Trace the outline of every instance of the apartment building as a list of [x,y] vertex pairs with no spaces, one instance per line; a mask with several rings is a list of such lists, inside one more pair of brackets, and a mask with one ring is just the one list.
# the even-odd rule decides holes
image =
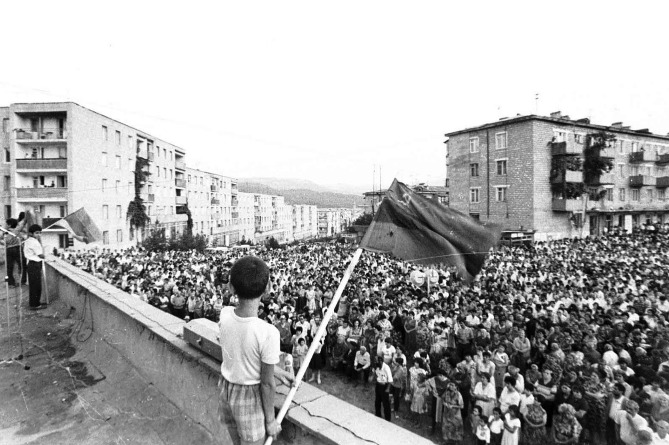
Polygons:
[[[420,183],[410,187],[415,192],[429,199],[431,199],[445,205],[448,205],[449,199],[449,192],[447,187],[428,185],[424,183]],[[374,213],[385,196],[387,189],[381,189],[363,193],[364,201],[364,213]]]
[[292,205],[292,221],[293,225],[292,230],[294,240],[303,240],[313,238],[318,235],[318,220],[317,207],[313,205]]
[[[2,199],[4,216],[15,216],[20,212],[32,207],[44,227],[83,206],[101,229],[103,236],[102,244],[115,247],[132,246],[141,236],[128,223],[127,208],[137,192],[144,201],[148,216],[160,219],[160,225],[173,234],[184,229],[186,217],[178,214],[179,194],[175,181],[184,170],[185,150],[142,131],[71,102],[57,103],[19,103],[1,108],[3,157],[0,169],[3,179]],[[50,229],[43,232],[43,242],[46,248],[67,247],[68,233],[60,229]],[[144,159],[140,163],[149,174],[144,184],[136,184],[135,175],[138,158]]]
[[574,120],[557,112],[547,116],[534,115],[520,116],[448,133],[446,160],[447,178],[450,206],[477,219],[499,223],[507,230],[532,230],[536,240],[600,234],[617,226],[629,230],[642,224],[668,222],[669,204],[665,192],[669,182],[669,136],[654,134],[647,129],[633,130],[619,122],[609,125],[593,125],[589,119]]

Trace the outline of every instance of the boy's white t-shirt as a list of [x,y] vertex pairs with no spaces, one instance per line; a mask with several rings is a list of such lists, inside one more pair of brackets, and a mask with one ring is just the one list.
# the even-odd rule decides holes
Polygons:
[[242,385],[254,385],[260,383],[261,367],[261,362],[267,364],[279,364],[280,352],[280,337],[278,329],[274,326],[256,317],[243,318],[236,315],[232,306],[227,306],[221,310],[219,326],[220,330],[220,337],[219,341],[222,349],[221,375],[229,382]]

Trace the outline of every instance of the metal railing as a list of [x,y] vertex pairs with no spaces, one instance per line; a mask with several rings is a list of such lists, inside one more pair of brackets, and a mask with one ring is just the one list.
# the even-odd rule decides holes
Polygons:
[[47,170],[52,169],[67,170],[67,158],[26,158],[24,159],[17,159],[17,170],[23,169],[38,170]]
[[60,140],[67,139],[67,131],[63,129],[57,128],[44,128],[40,130],[32,130],[28,128],[20,128],[16,130],[16,139],[21,140]]

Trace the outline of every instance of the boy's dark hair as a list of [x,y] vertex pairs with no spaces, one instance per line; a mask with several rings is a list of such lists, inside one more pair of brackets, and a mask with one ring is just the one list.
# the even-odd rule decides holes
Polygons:
[[17,220],[13,218],[10,218],[6,220],[8,226],[13,229],[17,227],[18,223],[18,221]]
[[265,291],[268,285],[270,272],[268,267],[264,261],[257,257],[252,256],[248,256],[240,259],[235,262],[230,271],[230,282],[234,289],[237,295],[241,299],[254,299],[260,297]]
[[42,231],[42,227],[41,226],[37,224],[33,224],[28,228],[29,233],[41,232]]

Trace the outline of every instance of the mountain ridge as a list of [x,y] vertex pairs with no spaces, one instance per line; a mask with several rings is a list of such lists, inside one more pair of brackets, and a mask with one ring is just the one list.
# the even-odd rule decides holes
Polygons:
[[320,191],[307,188],[287,188],[279,189],[263,183],[248,181],[248,179],[238,179],[238,187],[240,192],[284,196],[286,204],[291,205],[301,204],[302,205],[315,205],[320,208],[351,208],[364,205],[364,199],[362,195],[339,193],[328,191],[323,187],[319,187]]

